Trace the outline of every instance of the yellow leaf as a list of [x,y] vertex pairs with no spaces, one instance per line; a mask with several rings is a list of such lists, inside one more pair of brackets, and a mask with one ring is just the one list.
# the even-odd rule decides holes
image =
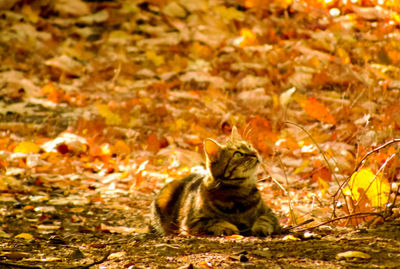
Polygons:
[[159,66],[163,64],[164,64],[164,57],[162,55],[158,55],[153,51],[146,51],[146,55],[147,59],[154,63],[154,65]]
[[38,13],[40,13],[36,10],[33,10],[31,6],[27,5],[24,5],[22,8],[21,12],[27,17],[29,21],[35,24],[39,21],[39,17]]
[[36,143],[28,141],[24,141],[20,143],[14,148],[14,152],[17,153],[38,153],[40,149],[38,145]]
[[107,126],[108,125],[120,125],[122,122],[122,120],[119,115],[113,112],[109,109],[107,105],[101,104],[97,104],[97,107],[99,114],[105,118]]
[[304,159],[304,160],[301,165],[297,167],[293,173],[294,174],[298,174],[303,172],[305,168],[309,167],[309,165],[310,159]]
[[350,63],[350,58],[347,52],[347,51],[342,48],[338,48],[336,52],[338,56],[339,57],[343,60],[341,61],[346,64]]
[[347,259],[356,258],[365,259],[369,259],[372,257],[369,254],[358,251],[347,251],[345,252],[339,253],[336,255],[338,259]]
[[388,197],[390,190],[390,186],[386,178],[384,178],[381,174],[377,175],[374,174],[371,169],[363,169],[353,174],[348,184],[344,190],[344,194],[351,196],[354,200],[358,201],[361,197],[364,192],[373,207],[378,207],[382,206],[388,202]]
[[198,266],[200,266],[200,268],[214,268],[210,262],[203,261],[199,263]]
[[238,46],[244,47],[249,46],[256,45],[258,42],[256,34],[253,33],[250,29],[246,28],[242,28],[240,32],[240,37],[236,38],[234,42],[235,45]]
[[16,234],[15,238],[19,238],[27,240],[32,240],[34,238],[33,235],[32,235],[28,233],[21,233],[17,235]]
[[85,209],[82,207],[74,207],[76,208],[72,208],[68,211],[75,213],[82,213]]
[[229,21],[235,19],[240,21],[244,20],[244,13],[240,11],[233,7],[228,8],[224,6],[216,6],[214,9],[215,11],[219,13],[221,17]]
[[318,177],[318,183],[321,193],[321,194],[324,198],[329,188],[329,183],[321,178],[322,177]]

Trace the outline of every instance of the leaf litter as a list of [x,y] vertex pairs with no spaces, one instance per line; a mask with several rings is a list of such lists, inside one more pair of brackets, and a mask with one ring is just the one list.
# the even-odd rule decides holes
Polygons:
[[[3,206],[1,213],[1,259],[17,263],[54,268],[102,262],[109,267],[169,267],[228,268],[242,266],[309,267],[323,266],[334,268],[345,266],[395,268],[398,252],[398,173],[397,142],[368,154],[373,149],[396,137],[400,126],[398,118],[399,78],[399,10],[397,1],[263,1],[257,0],[235,1],[62,1],[15,1],[0,2],[0,53],[2,64],[0,71],[0,201]],[[226,238],[172,237],[156,239],[144,233],[153,193],[173,178],[181,178],[194,171],[203,172],[202,141],[208,137],[223,139],[233,125],[259,150],[268,169],[259,173],[259,186],[265,199],[281,218],[281,223],[291,234],[262,239],[233,236]]]

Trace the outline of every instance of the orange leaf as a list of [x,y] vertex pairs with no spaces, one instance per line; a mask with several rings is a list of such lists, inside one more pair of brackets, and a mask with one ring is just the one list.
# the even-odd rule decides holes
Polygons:
[[257,37],[250,29],[244,28],[240,30],[240,36],[237,40],[236,38],[235,44],[236,44],[242,47],[248,46],[255,45],[258,43]]
[[115,143],[114,148],[114,152],[118,155],[129,155],[131,151],[131,150],[129,146],[126,142],[122,140],[119,140]]
[[329,182],[331,181],[332,175],[330,171],[325,167],[320,168],[317,172],[313,174],[312,179],[314,182],[317,181],[321,192],[322,196],[325,196],[329,188]]
[[58,103],[62,101],[65,95],[63,91],[55,88],[55,86],[51,83],[49,83],[42,88],[42,94],[46,96],[48,100],[49,100],[55,103]]
[[311,97],[306,100],[302,105],[302,106],[307,114],[311,117],[323,122],[327,123],[336,124],[336,120],[333,116],[328,110],[328,109],[316,100],[315,97]]
[[225,238],[230,239],[241,239],[245,237],[243,235],[233,234],[234,235],[225,236]]
[[249,124],[243,133],[243,139],[250,141],[254,147],[258,149],[262,153],[270,151],[274,144],[277,139],[276,135],[272,132],[269,121],[265,118],[261,116],[257,115],[249,119]]
[[168,146],[168,141],[165,137],[161,137],[160,140],[157,135],[153,133],[147,137],[147,150],[148,150],[155,153],[159,151],[162,148],[164,148]]

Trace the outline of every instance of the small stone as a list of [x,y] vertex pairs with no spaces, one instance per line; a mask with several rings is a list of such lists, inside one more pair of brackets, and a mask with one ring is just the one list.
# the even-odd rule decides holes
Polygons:
[[250,260],[243,254],[242,253],[239,257],[240,262],[247,262]]

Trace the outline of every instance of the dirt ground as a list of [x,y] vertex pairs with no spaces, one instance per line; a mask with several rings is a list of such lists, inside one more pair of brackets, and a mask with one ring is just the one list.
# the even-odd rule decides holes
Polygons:
[[[71,202],[66,202],[70,198],[56,199],[58,191],[53,191],[54,199],[34,203],[34,210],[25,207],[23,195],[17,195],[19,201],[10,198],[7,202],[4,197],[1,206],[3,213],[1,224],[2,230],[0,247],[2,268],[88,268],[88,265],[99,262],[90,268],[323,268],[400,268],[400,221],[389,222],[372,229],[361,229],[355,230],[324,227],[311,233],[300,233],[263,238],[247,237],[227,238],[217,237],[179,236],[156,237],[145,232],[149,205],[152,195],[139,192],[135,194],[112,199],[106,203],[90,203],[81,207]],[[29,238],[28,233],[34,237]]]

